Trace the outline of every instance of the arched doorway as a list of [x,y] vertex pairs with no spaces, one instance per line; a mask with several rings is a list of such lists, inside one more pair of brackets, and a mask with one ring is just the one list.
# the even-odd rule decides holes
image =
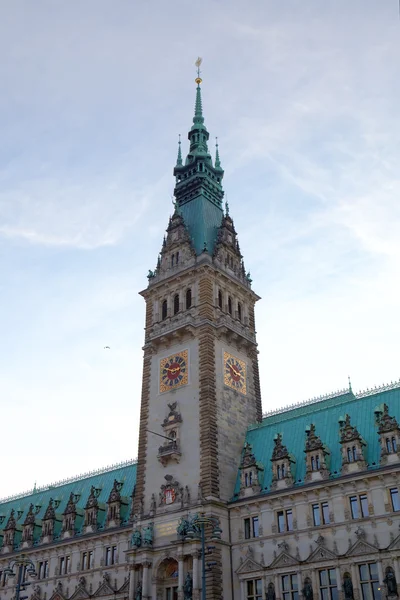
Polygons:
[[157,600],[178,600],[178,562],[172,558],[167,558],[162,561],[158,568],[156,577],[157,579]]

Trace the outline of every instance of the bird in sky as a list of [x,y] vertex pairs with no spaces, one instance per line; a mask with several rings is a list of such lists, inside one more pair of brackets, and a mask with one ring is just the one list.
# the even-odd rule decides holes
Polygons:
[[110,347],[108,346],[104,346],[104,349],[110,349]]

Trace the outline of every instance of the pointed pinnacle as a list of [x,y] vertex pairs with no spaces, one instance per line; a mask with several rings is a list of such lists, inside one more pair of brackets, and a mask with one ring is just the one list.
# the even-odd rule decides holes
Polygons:
[[196,90],[195,115],[194,113],[193,123],[198,124],[202,124],[204,123],[204,119],[202,110],[202,106],[201,91],[200,84],[198,84]]
[[216,136],[216,147],[215,164],[215,168],[220,170],[221,166],[219,152],[218,139]]
[[176,166],[182,166],[183,162],[182,164],[181,144],[181,136],[179,133],[178,149],[178,153]]

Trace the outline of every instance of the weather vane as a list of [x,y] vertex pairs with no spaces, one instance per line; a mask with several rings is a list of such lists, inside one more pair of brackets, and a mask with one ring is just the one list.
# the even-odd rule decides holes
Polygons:
[[198,85],[203,82],[201,78],[200,75],[201,74],[200,67],[202,63],[202,58],[200,57],[199,56],[195,62],[195,66],[197,67],[197,77],[195,80],[195,81]]

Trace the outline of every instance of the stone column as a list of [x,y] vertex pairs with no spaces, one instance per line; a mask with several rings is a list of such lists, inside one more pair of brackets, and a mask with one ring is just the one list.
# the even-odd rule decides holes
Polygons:
[[184,576],[183,567],[184,563],[183,560],[183,556],[178,556],[178,600],[183,600],[183,594]]
[[303,588],[302,582],[301,571],[299,571],[295,574],[297,575],[298,593],[299,597],[302,597],[302,586]]
[[355,600],[358,600],[360,597],[359,580],[357,567],[355,564],[351,564],[351,576],[353,587],[354,596]]
[[197,600],[199,597],[199,564],[198,553],[196,552],[192,555],[193,561],[193,600]]
[[392,557],[394,573],[395,573],[396,580],[397,586],[400,582],[400,575],[399,566],[398,557]]
[[336,570],[336,576],[337,586],[338,596],[340,600],[343,598],[342,585],[342,583],[340,569],[339,567],[336,567],[335,572]]
[[245,581],[243,580],[240,581],[241,596],[241,600],[246,600],[246,596]]
[[134,599],[135,589],[135,567],[131,567],[131,569],[129,575],[129,600],[133,600]]
[[142,594],[143,598],[147,598],[149,595],[149,568],[152,564],[147,561],[143,561],[143,573],[142,590]]
[[381,560],[377,560],[378,575],[379,579],[379,583],[381,587],[384,586],[383,578],[384,579],[382,563]]
[[318,581],[317,574],[315,569],[312,569],[311,572],[311,577],[313,592],[316,597],[318,597],[320,596],[319,591],[319,586]]
[[279,575],[275,575],[274,578],[274,582],[275,590],[276,600],[280,600],[281,597],[280,594]]

